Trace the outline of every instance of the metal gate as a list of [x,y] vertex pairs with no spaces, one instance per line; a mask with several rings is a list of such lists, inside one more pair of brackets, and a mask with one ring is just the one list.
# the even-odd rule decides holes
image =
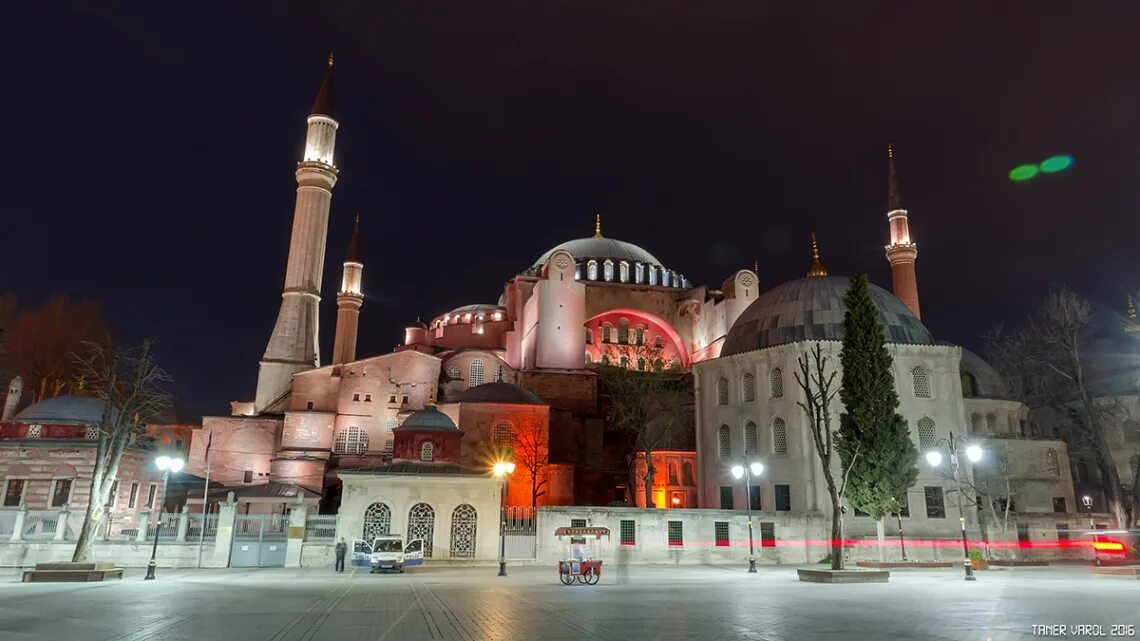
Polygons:
[[505,507],[502,524],[505,528],[505,555],[506,559],[522,560],[527,559],[534,559],[536,555],[536,510],[531,507]]
[[238,515],[235,520],[230,562],[231,567],[283,567],[285,563],[289,515]]

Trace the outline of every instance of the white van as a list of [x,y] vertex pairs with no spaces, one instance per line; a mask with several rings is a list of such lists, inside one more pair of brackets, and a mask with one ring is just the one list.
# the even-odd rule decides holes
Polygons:
[[354,565],[364,565],[357,560],[363,561],[365,557],[371,574],[385,570],[393,570],[403,573],[406,567],[412,567],[422,565],[424,556],[423,539],[414,539],[405,546],[402,536],[398,534],[390,534],[377,537],[370,543],[357,539],[353,541]]

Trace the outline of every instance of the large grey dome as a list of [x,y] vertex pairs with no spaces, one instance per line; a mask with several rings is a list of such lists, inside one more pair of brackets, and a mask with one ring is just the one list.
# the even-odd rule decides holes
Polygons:
[[540,405],[546,404],[538,396],[531,392],[515,385],[503,382],[493,382],[471,387],[460,394],[459,402]]
[[[844,334],[843,321],[846,309],[843,300],[849,285],[849,278],[836,276],[817,276],[786,282],[764,293],[743,312],[729,331],[721,351],[722,357],[776,345],[808,340],[841,340]],[[903,303],[883,288],[870,284],[870,295],[878,310],[886,341],[890,343],[933,344],[932,335]]]
[[[30,406],[15,415],[14,421],[24,423],[79,424],[101,424],[105,402],[97,398],[69,395],[46,399]],[[118,415],[118,410],[113,410],[113,418]]]
[[964,376],[962,382],[964,397],[975,397],[1001,399],[1009,398],[1008,388],[1003,378],[992,366],[978,355],[963,347],[961,351],[960,371]]
[[660,261],[646,250],[634,244],[619,240],[603,237],[592,237],[572,240],[560,244],[544,253],[531,268],[540,268],[550,257],[555,251],[562,250],[568,251],[579,261],[587,259],[612,259],[616,261],[625,260],[632,263],[639,262],[649,265],[663,265]]

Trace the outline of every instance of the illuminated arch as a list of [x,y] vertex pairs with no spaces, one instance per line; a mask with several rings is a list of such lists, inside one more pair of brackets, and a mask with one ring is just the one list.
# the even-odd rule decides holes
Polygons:
[[[617,327],[617,317],[624,317],[628,319],[631,325],[636,325],[635,319],[655,325],[663,335],[663,348],[672,348],[680,359],[682,368],[687,369],[691,366],[691,356],[684,340],[669,322],[654,314],[633,308],[614,308],[595,314],[586,320],[585,326],[601,325],[608,322],[614,327]],[[648,326],[646,333],[650,333]],[[612,321],[608,317],[613,317]]]

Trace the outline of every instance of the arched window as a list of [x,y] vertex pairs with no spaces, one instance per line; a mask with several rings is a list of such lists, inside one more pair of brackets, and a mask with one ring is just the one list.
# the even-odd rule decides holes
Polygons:
[[608,323],[604,323],[602,326],[602,343],[607,344],[611,342],[611,336],[612,326]]
[[718,431],[718,451],[720,458],[731,458],[732,453],[730,428],[726,425],[722,425]]
[[625,283],[629,282],[630,278],[630,266],[628,262],[623,260],[619,264],[619,278],[620,282]]
[[727,405],[729,401],[728,394],[728,380],[724,376],[717,379],[716,389],[717,405]]
[[919,443],[919,452],[925,452],[935,449],[936,443],[935,422],[929,416],[924,416],[918,420],[917,424]]
[[770,389],[770,398],[782,398],[784,394],[784,383],[781,369],[777,367],[771,370],[769,375]]
[[1048,472],[1054,476],[1060,476],[1060,468],[1058,456],[1056,450],[1049,448],[1046,452],[1046,463]]
[[964,397],[976,397],[978,394],[976,378],[971,374],[967,372],[961,372],[961,384]]
[[772,422],[772,453],[776,456],[788,456],[788,439],[786,423],[781,417],[775,417]]
[[634,277],[635,283],[640,284],[645,283],[645,267],[643,263],[637,262],[634,267]]
[[629,357],[625,355],[621,355],[619,361],[620,367],[624,369],[628,369],[629,365]]
[[635,331],[635,345],[645,345],[645,334],[646,330],[642,327],[638,327]]
[[[759,455],[759,449],[758,428],[754,422],[749,421],[745,424],[744,431],[745,457],[753,457]],[[751,462],[750,458],[747,462]]]
[[590,346],[593,342],[593,334],[591,328],[585,328],[585,344]]
[[682,463],[682,485],[689,486],[694,486],[695,482],[693,472],[693,464],[687,461]]
[[619,320],[617,332],[617,342],[622,345],[629,343],[629,321],[623,318]]
[[662,335],[656,335],[654,341],[654,347],[660,349],[664,347],[664,343]]
[[598,280],[598,265],[596,260],[589,260],[587,264],[587,280]]
[[971,433],[981,433],[983,430],[983,420],[981,414],[976,412],[971,415]]
[[637,369],[640,371],[646,371],[647,362],[644,357],[638,357],[636,362],[637,364]]
[[586,351],[585,356],[585,364],[588,365],[592,364],[592,357],[590,353]]
[[612,260],[606,259],[603,264],[603,279],[608,282],[613,281],[614,277],[614,265]]
[[1126,419],[1121,426],[1121,439],[1125,441],[1133,441],[1140,437],[1140,423],[1132,419]]
[[508,422],[503,421],[495,424],[492,430],[492,444],[498,447],[505,447],[510,446],[514,443],[515,437],[514,429],[512,424]]
[[655,372],[660,372],[664,371],[665,365],[665,361],[661,358],[656,358],[653,364],[653,368]]
[[369,441],[367,432],[361,428],[356,426],[350,426],[343,429],[338,433],[334,442],[334,452],[338,454],[355,455],[363,454],[368,451]]
[[474,359],[470,362],[469,371],[469,386],[483,385],[485,378],[485,363],[480,359]]
[[928,371],[920,365],[912,370],[912,378],[914,394],[916,398],[931,398],[931,394]]
[[431,558],[434,538],[434,509],[426,503],[417,503],[409,509],[407,542],[418,539],[423,539],[424,558]]
[[393,432],[397,425],[397,420],[393,417],[389,417],[386,421],[386,432]]
[[432,442],[428,441],[421,444],[420,461],[430,462],[433,461],[434,453],[434,446]]
[[986,415],[986,427],[988,432],[992,434],[996,434],[996,415],[992,413]]
[[669,485],[672,486],[676,486],[680,485],[679,467],[676,461],[672,461],[668,463]]
[[652,286],[658,285],[659,279],[659,268],[655,265],[650,265],[648,272],[648,284]]
[[742,397],[745,402],[753,402],[756,398],[756,392],[755,377],[751,372],[746,372],[742,378]]
[[611,359],[609,355],[610,354],[602,354],[601,358],[601,362],[602,364],[607,366],[611,364]]
[[376,538],[390,533],[391,523],[391,509],[385,504],[381,502],[377,502],[372,504],[365,510],[362,537],[366,541],[370,543]]
[[461,380],[461,375],[459,369],[454,366],[447,369],[447,374],[449,379],[455,381]]
[[477,521],[477,513],[474,507],[468,504],[462,504],[455,508],[452,517],[450,549],[450,556],[454,558],[474,558],[475,552]]

